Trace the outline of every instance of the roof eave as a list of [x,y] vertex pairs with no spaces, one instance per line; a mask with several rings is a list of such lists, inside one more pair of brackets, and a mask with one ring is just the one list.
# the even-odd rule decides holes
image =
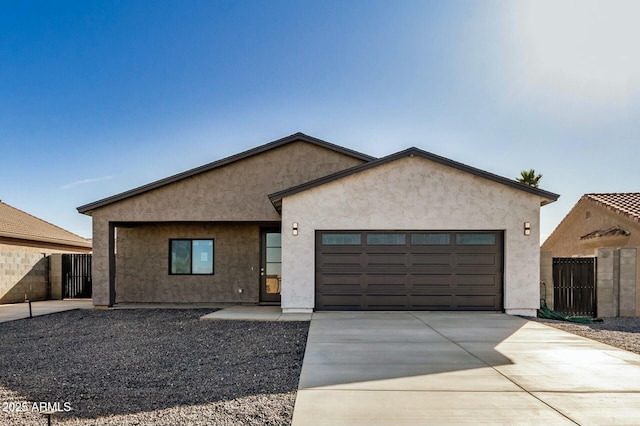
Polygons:
[[83,248],[92,248],[92,243],[89,241],[81,241],[69,240],[39,236],[28,235],[24,234],[5,232],[0,233],[0,237],[10,239],[53,244],[68,246],[73,246]]

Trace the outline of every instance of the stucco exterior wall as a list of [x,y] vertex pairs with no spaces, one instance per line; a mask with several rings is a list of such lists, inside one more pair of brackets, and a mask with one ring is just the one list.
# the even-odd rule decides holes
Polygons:
[[[541,199],[537,196],[418,157],[407,157],[285,198],[282,210],[283,254],[282,311],[308,311],[314,307],[315,264],[315,230],[422,230],[505,230],[504,306],[507,313],[534,316],[539,304],[540,257],[539,252],[539,213]],[[531,236],[524,236],[523,222],[531,222]],[[298,236],[292,236],[291,225],[297,221],[299,228]]]
[[[180,303],[215,302],[258,303],[259,297],[260,228],[256,225],[184,224],[151,224],[127,228],[120,227],[117,234],[116,277],[116,302],[171,302]],[[169,240],[173,238],[202,239],[214,239],[214,275],[169,275]]]
[[269,194],[360,164],[362,161],[337,152],[302,142],[295,142],[171,184],[103,207],[93,212],[91,216],[106,218],[110,221],[154,222],[177,221],[225,221],[242,222],[279,221],[280,217],[268,199]]
[[[236,162],[106,206],[93,211],[93,292],[95,305],[111,305],[109,288],[110,272],[114,267],[109,262],[109,240],[111,233],[108,226],[128,222],[280,222],[280,217],[268,199],[269,194],[363,163],[363,161],[332,150],[304,142],[293,142]],[[169,295],[160,297],[158,290],[154,290],[155,298],[169,301]],[[119,244],[125,244],[125,235],[118,233]],[[166,287],[172,297],[183,298]],[[166,244],[161,242],[161,250],[166,251]],[[194,294],[205,290],[193,288]],[[125,294],[132,294],[130,290],[123,290]],[[180,277],[185,283],[190,280]],[[242,277],[243,271],[236,271]],[[255,250],[259,249],[257,242]],[[121,292],[118,288],[118,298]]]

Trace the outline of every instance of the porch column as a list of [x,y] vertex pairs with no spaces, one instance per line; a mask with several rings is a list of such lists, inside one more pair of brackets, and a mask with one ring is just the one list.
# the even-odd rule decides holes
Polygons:
[[92,295],[94,307],[105,307],[112,306],[115,302],[115,238],[114,236],[115,226],[107,220],[93,216],[93,238],[92,275]]

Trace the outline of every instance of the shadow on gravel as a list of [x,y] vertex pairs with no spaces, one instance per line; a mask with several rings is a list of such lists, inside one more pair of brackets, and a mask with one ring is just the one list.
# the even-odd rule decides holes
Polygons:
[[309,322],[198,321],[199,317],[212,311],[207,309],[179,310],[152,309],[148,310],[74,311],[0,324],[0,386],[19,393],[28,401],[69,402],[74,410],[69,413],[60,413],[60,417],[96,418],[102,416],[152,411],[171,407],[196,405],[254,395],[296,392],[303,357]]

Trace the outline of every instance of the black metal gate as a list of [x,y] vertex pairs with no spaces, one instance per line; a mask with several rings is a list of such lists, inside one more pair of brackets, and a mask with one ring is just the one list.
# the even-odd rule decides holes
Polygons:
[[592,317],[596,317],[596,269],[597,265],[596,258],[553,258],[554,300],[554,310],[564,314],[569,315]]
[[92,294],[91,263],[91,254],[62,254],[62,294],[63,298],[91,298]]

